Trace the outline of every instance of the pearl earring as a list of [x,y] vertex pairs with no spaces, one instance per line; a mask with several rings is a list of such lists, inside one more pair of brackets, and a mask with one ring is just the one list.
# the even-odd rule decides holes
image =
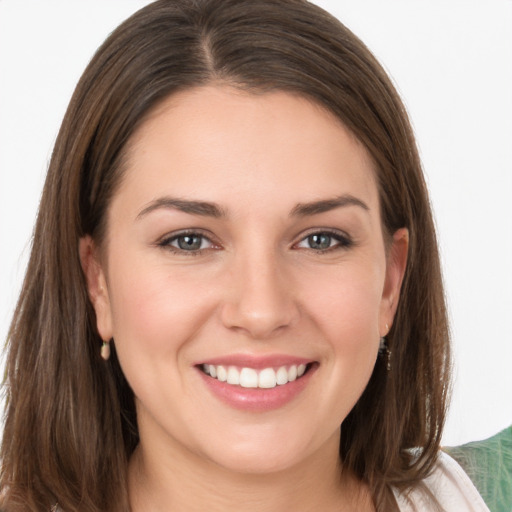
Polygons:
[[102,344],[100,353],[102,358],[106,361],[110,358],[111,349],[110,348],[110,343],[107,341],[103,341],[103,344]]

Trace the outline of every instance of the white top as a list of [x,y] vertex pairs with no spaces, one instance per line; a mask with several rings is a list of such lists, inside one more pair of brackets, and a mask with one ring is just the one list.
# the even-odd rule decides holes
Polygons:
[[[488,508],[470,479],[458,463],[444,452],[440,452],[436,467],[432,474],[424,481],[426,485],[438,501],[444,512],[489,512]],[[395,495],[401,512],[428,512],[435,509],[429,504],[427,496],[419,490],[414,490],[406,496],[400,495],[397,491]]]

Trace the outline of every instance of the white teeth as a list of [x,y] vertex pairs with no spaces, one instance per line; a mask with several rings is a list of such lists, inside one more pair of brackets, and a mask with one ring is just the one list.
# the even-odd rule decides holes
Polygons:
[[230,384],[235,385],[239,385],[240,383],[240,373],[237,369],[233,367],[229,367],[227,373],[227,383]]
[[217,369],[217,379],[222,382],[225,382],[227,379],[227,372],[224,366],[218,366]]
[[272,388],[276,386],[277,381],[276,372],[271,368],[266,368],[259,373],[258,380],[258,388]]
[[245,388],[257,388],[268,389],[276,387],[276,385],[283,385],[294,381],[305,373],[307,366],[304,364],[296,365],[292,365],[288,367],[283,366],[277,369],[277,371],[272,368],[266,368],[259,371],[252,368],[245,367],[240,370],[236,367],[232,366],[227,367],[220,365],[217,366],[213,365],[205,364],[201,367],[205,373],[218,380],[233,385],[239,385]]
[[240,375],[240,386],[247,388],[254,388],[258,387],[258,374],[255,369],[247,368],[242,368]]
[[288,383],[288,372],[286,368],[287,367],[280,367],[277,372],[276,375],[276,383],[279,385],[283,385]]

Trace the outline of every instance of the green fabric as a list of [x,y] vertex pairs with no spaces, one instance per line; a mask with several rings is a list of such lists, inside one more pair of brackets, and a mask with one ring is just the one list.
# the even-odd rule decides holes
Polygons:
[[443,449],[460,464],[471,479],[489,508],[491,512],[512,512],[512,425],[492,437],[482,441],[473,442],[460,446]]

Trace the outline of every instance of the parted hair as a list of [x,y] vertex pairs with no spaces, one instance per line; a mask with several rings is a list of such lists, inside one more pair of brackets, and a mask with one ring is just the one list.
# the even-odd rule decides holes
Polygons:
[[100,245],[105,235],[107,211],[121,179],[126,146],[135,130],[164,99],[180,90],[215,83],[227,84],[258,95],[277,89],[306,97],[336,115],[366,148],[375,163],[384,235],[390,235],[403,226],[409,229],[409,254],[399,305],[388,341],[392,354],[391,370],[379,359],[366,389],[341,427],[340,459],[370,488],[377,511],[398,510],[392,491],[418,487],[436,462],[448,399],[450,364],[448,325],[434,224],[415,140],[404,106],[385,72],[363,43],[335,18],[306,0],[160,0],[146,6],[120,25],[96,52],[77,85],[56,140],[38,212],[28,269],[9,332],[4,392],[6,397],[5,426],[1,448],[0,505],[5,512],[47,511],[57,502],[65,512],[128,512],[127,463],[139,440],[133,394],[123,375],[114,350],[108,363],[99,358],[101,342],[80,261],[78,247],[80,238],[88,234]]

